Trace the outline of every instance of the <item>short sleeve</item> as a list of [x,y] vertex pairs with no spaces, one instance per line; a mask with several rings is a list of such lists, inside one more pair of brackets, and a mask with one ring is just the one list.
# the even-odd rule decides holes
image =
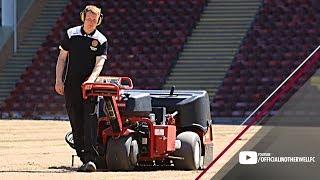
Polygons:
[[108,42],[106,41],[98,47],[97,56],[101,56],[106,59],[107,59],[107,54],[108,46]]
[[70,47],[70,39],[67,33],[68,32],[66,32],[62,41],[59,47],[59,49],[62,49],[66,51],[69,51]]

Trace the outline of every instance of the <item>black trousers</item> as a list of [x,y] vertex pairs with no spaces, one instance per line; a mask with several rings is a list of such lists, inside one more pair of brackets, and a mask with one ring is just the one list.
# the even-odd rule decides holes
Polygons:
[[65,96],[66,107],[70,122],[72,130],[74,143],[77,154],[82,162],[85,163],[90,161],[94,161],[97,156],[96,146],[97,144],[97,120],[98,122],[97,113],[97,97],[89,97],[88,99],[84,100],[82,96],[81,88],[81,84],[75,85],[77,84],[70,85],[66,84],[64,92]]

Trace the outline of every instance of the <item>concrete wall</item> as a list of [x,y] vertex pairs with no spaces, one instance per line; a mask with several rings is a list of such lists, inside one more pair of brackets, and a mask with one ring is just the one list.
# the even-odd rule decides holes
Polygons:
[[34,1],[35,0],[17,0],[17,14],[18,22],[20,21],[24,14],[25,15],[26,13],[29,9]]
[[[12,26],[13,24],[13,2],[15,1],[11,0],[1,0],[0,6],[1,8],[1,24],[4,26]],[[18,23],[21,19],[29,9],[32,4],[33,4],[34,0],[17,0],[17,17]],[[3,23],[5,24],[2,24]]]
[[[18,24],[20,23],[23,18],[26,13],[27,13],[34,1],[35,0],[18,0],[17,3],[17,12]],[[10,26],[0,26],[0,51],[6,42],[12,35],[13,31],[13,28]],[[7,9],[3,9],[3,4],[5,4],[9,6],[12,5],[13,7],[13,1],[6,1],[2,0],[0,4],[1,4],[2,12],[0,13],[4,13],[0,15],[2,15],[2,20],[5,20],[8,25],[13,23],[8,22],[10,19],[5,19],[11,17],[11,20],[12,20],[13,20],[13,16],[5,16],[4,18],[4,14],[11,13],[13,13],[12,8],[11,10]],[[11,2],[11,4],[9,3],[7,2]]]
[[[33,0],[29,2],[29,7],[25,7],[25,9],[23,12],[20,12],[20,18],[18,22],[18,28],[17,26],[18,34],[18,39],[19,43],[18,44],[22,41],[25,35],[32,27],[33,24],[36,18],[40,13],[42,9],[47,2],[47,0],[41,0],[35,1]],[[13,50],[13,31],[11,27],[1,27],[0,30],[0,72],[6,62],[12,54]],[[22,8],[23,10],[23,6],[27,6],[26,5],[27,2],[22,2],[28,0],[21,0],[22,3],[19,3],[17,9]]]

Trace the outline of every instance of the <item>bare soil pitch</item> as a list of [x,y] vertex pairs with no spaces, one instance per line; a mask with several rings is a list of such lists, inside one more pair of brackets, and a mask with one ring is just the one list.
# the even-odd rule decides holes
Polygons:
[[[163,170],[152,170],[129,172],[106,172],[84,173],[76,172],[77,167],[81,165],[79,159],[75,157],[75,164],[73,168],[71,165],[71,155],[75,153],[64,140],[65,133],[70,131],[70,127],[69,122],[65,121],[9,120],[0,120],[0,179],[89,179],[167,179],[194,179],[201,171],[185,171]],[[240,128],[236,126],[214,125],[214,156],[222,150],[233,137],[235,137],[234,131]],[[236,143],[234,147],[217,162],[206,174],[205,179],[212,177],[254,134],[260,127],[253,127],[243,138]]]

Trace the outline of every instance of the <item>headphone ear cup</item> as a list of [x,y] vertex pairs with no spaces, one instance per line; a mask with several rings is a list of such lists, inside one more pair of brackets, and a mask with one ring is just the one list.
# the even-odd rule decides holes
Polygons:
[[84,16],[84,11],[81,11],[80,14],[80,18],[83,23],[85,19]]
[[103,18],[103,14],[101,12],[97,25],[100,25],[102,22]]

